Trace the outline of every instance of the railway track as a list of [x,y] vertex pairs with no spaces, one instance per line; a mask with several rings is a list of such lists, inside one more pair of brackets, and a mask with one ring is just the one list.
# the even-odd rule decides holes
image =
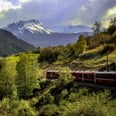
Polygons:
[[78,85],[92,88],[101,89],[105,89],[103,90],[107,89],[112,91],[116,91],[116,87],[112,86],[103,85],[91,83],[85,82],[78,82],[77,80],[77,83]]

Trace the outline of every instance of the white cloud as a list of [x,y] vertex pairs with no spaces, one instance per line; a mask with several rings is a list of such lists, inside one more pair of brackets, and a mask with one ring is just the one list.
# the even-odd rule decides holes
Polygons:
[[19,0],[19,2],[24,3],[29,2],[34,0]]
[[111,19],[112,18],[116,16],[116,6],[113,7],[107,10],[103,18],[103,24],[106,29],[109,25],[109,23]]
[[80,10],[85,11],[87,10],[86,6],[82,6],[80,9]]
[[20,4],[15,6],[16,5],[14,5],[10,2],[5,0],[1,0],[3,1],[0,1],[0,12],[5,12],[11,9],[17,9],[21,8],[21,5]]
[[14,5],[9,1],[5,0],[0,0],[0,18],[5,18],[5,13],[12,9],[14,10],[19,9],[21,9],[22,6],[20,5],[22,4]]
[[97,0],[87,0],[90,2],[95,2]]
[[68,23],[71,25],[81,25],[81,23],[82,23],[80,19],[76,19],[71,21]]
[[108,17],[116,16],[116,6],[114,7],[109,9],[106,13],[105,18],[110,18]]
[[19,0],[20,3],[25,3],[33,1],[34,2],[35,1],[39,3],[47,2],[51,3],[49,2],[56,3],[60,1],[61,0]]

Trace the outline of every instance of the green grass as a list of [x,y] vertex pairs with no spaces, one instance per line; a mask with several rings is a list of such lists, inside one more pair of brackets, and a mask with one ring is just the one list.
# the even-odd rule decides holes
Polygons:
[[[5,58],[5,59],[10,61],[13,62],[18,62],[20,59],[19,55],[15,56],[17,55],[12,55]],[[29,57],[36,58],[38,58],[39,55],[38,54],[28,53],[27,53]]]
[[[83,58],[79,60],[80,59],[76,59],[71,62],[71,64],[75,64],[76,65],[72,68],[77,69],[75,68],[79,67],[79,63],[81,68],[82,67],[84,69],[97,70],[102,67],[106,66],[107,60],[107,54],[103,55],[100,55],[99,52],[102,48],[102,47],[103,46],[99,47],[95,49],[90,50],[84,53],[83,56]],[[109,54],[108,55],[108,64],[115,63],[116,63],[116,50],[115,50]],[[88,56],[86,55],[90,56],[88,55],[93,55],[93,57],[91,58],[85,58]],[[85,55],[86,57],[84,58]]]
[[13,56],[9,56],[4,59],[8,60],[12,62],[16,62],[19,61],[19,56],[11,55]]
[[[107,57],[107,55],[102,56],[97,58],[90,59],[89,62],[91,64],[95,64],[97,66],[102,65],[106,65]],[[108,60],[109,64],[112,64],[110,63],[115,62],[116,64],[116,50],[114,51],[108,55],[108,59],[110,60]],[[84,61],[87,62],[87,61],[88,60]]]

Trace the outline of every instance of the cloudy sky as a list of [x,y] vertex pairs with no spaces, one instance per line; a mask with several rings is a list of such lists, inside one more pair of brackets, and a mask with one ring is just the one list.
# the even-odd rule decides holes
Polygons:
[[0,27],[2,27],[13,22],[18,22],[16,21],[22,20],[37,19],[46,26],[49,27],[49,26],[68,25],[91,25],[96,21],[100,21],[105,27],[108,25],[110,18],[116,16],[116,0],[0,0]]

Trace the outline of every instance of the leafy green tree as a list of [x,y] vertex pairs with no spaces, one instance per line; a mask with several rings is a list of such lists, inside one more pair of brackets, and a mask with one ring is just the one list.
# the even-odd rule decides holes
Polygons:
[[67,67],[62,67],[60,68],[59,69],[59,73],[58,71],[59,75],[59,79],[60,78],[64,80],[67,80],[71,78],[72,78],[72,76],[70,72],[70,69]]
[[1,62],[0,77],[0,98],[7,97],[11,97],[13,93],[13,91],[17,90],[16,89],[15,84],[16,72],[15,67],[15,63],[10,61],[6,59],[3,59]]
[[35,111],[33,107],[32,109],[32,107],[28,101],[22,100],[12,100],[8,98],[3,98],[1,102],[0,100],[0,116],[14,116],[12,115],[17,116],[37,116],[38,112]]
[[62,48],[58,57],[58,60],[62,61],[60,60],[65,60],[73,58],[75,53],[75,49],[73,44],[67,44],[69,45],[65,46]]
[[28,54],[24,54],[20,55],[20,60],[17,64],[16,68],[17,72],[17,76],[16,81],[17,90],[19,97],[23,98],[27,98],[32,95],[33,95],[33,91],[35,88],[39,88],[38,77],[38,68],[39,68],[37,63],[37,59],[32,56]]
[[21,100],[18,108],[17,109],[17,116],[37,116],[37,112],[31,107],[28,101]]
[[75,54],[76,56],[84,52],[85,50],[86,52],[87,46],[87,42],[86,38],[82,35],[81,34],[78,40],[75,45]]
[[[58,115],[65,116],[112,116],[110,111],[109,110],[108,103],[110,98],[109,96],[109,92],[106,91],[106,92],[97,93],[96,95],[96,93],[87,95],[83,95],[79,96],[81,95],[78,96],[78,92],[77,94],[76,92],[74,96],[74,92],[72,96],[71,94],[71,98],[74,98],[75,100],[76,101],[72,101],[74,99],[71,99],[71,101],[61,105],[60,106],[58,111],[56,111],[60,114]],[[79,94],[83,94],[81,92],[81,90]],[[77,99],[76,97],[77,95]]]
[[40,62],[44,62],[53,63],[51,62],[55,61],[56,57],[55,54],[56,56],[54,48],[50,47],[45,47],[47,48],[41,48],[40,51],[40,55],[39,60]]
[[54,97],[49,93],[47,93],[43,98],[43,102],[44,106],[46,104],[53,104],[54,102]]
[[42,110],[41,108],[40,116],[58,116],[57,111],[58,107],[54,104],[48,104],[44,106],[43,106]]

